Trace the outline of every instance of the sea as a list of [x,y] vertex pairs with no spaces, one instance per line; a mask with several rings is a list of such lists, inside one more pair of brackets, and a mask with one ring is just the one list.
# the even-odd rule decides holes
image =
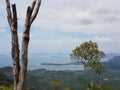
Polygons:
[[[57,53],[53,54],[45,53],[41,53],[39,54],[30,54],[28,57],[28,70],[42,69],[51,70],[59,71],[68,70],[74,71],[75,70],[82,70],[84,69],[83,65],[63,65],[65,64],[69,63],[73,63],[76,61],[71,59],[69,54],[58,53],[56,54]],[[0,55],[0,67],[11,66],[12,66],[12,60],[10,55]],[[102,61],[107,61],[108,59],[109,58],[106,58],[102,59]],[[47,65],[42,63],[53,64],[57,64],[55,65]],[[62,64],[62,65],[58,65],[61,64]]]

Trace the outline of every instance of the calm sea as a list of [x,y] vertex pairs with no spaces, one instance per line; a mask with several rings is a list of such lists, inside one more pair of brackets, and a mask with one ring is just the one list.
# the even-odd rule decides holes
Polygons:
[[[28,68],[29,70],[40,69],[55,70],[83,70],[83,65],[41,65],[42,63],[46,63],[61,64],[71,63],[76,62],[70,59],[70,55],[68,54],[37,54],[37,55],[35,54],[33,55],[29,55]],[[11,57],[12,56],[2,55],[0,57],[0,67],[8,66],[12,66],[12,62]],[[109,59],[104,59],[104,61],[107,60]]]

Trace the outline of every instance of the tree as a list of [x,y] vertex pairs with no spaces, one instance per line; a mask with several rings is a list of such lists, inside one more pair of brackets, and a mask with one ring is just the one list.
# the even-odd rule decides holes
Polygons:
[[96,61],[95,63],[95,60],[92,66],[92,68],[96,73],[97,74],[99,75],[99,86],[100,88],[102,83],[101,80],[101,75],[104,71],[105,69],[101,62],[100,61]]
[[[105,56],[104,52],[99,50],[98,47],[97,43],[91,42],[93,41],[90,41],[82,43],[79,47],[77,47],[73,50],[72,51],[71,58],[75,60],[82,61],[80,62],[84,65],[90,63],[92,63],[94,61],[100,61],[102,57],[103,58]],[[92,67],[90,65],[92,64],[89,64],[89,67]]]
[[13,68],[14,84],[14,90],[25,90],[25,85],[26,87],[25,83],[26,79],[27,66],[28,60],[28,48],[29,40],[30,32],[30,28],[37,15],[41,4],[41,0],[33,0],[32,5],[30,6],[28,6],[27,11],[25,23],[23,34],[22,41],[22,51],[21,49],[22,57],[21,55],[22,60],[20,62],[20,53],[18,39],[18,24],[17,17],[16,4],[12,4],[12,8],[11,10],[10,1],[8,0],[6,0],[6,4],[7,16],[8,22],[11,30],[12,42],[12,49],[11,51],[13,63]]
[[105,69],[101,62],[99,61],[94,61],[91,63],[92,62],[85,64],[85,67],[91,66],[91,69],[95,71],[95,73],[99,75],[99,87],[100,89],[102,85],[100,84],[102,84],[101,79],[102,81],[101,76],[102,72],[103,73]]
[[85,68],[89,68],[95,71],[97,75],[98,73],[99,76],[99,87],[101,87],[101,75],[104,70],[104,67],[100,61],[102,57],[103,58],[105,56],[104,52],[99,50],[98,47],[97,43],[91,42],[93,41],[90,41],[82,43],[79,47],[77,47],[72,51],[71,58],[77,60],[81,61],[81,64],[82,62]]

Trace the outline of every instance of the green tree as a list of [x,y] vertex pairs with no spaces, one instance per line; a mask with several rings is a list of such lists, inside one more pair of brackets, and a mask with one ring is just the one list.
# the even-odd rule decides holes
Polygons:
[[103,58],[105,56],[104,52],[99,50],[98,47],[97,43],[90,41],[82,43],[79,47],[77,47],[72,51],[71,58],[76,60],[81,61],[81,62],[84,66],[84,68],[89,69],[91,69],[95,71],[97,75],[98,73],[99,76],[99,87],[101,87],[101,74],[103,73],[104,69],[104,67],[100,61],[102,57]]
[[85,42],[81,44],[81,45],[77,47],[73,50],[72,51],[71,58],[75,60],[82,61],[80,62],[84,64],[83,65],[87,64],[88,67],[92,68],[91,64],[92,66],[91,62],[92,63],[95,61],[100,61],[102,57],[103,58],[105,56],[104,52],[99,50],[98,47],[97,43],[91,42],[93,41],[87,41],[89,42]]
[[90,62],[86,64],[85,63],[85,67],[91,66],[91,68],[94,72],[95,70],[96,75],[97,73],[99,77],[99,87],[103,86],[100,84],[102,84],[101,79],[102,81],[101,76],[102,72],[103,73],[105,69],[101,62],[99,61],[93,61],[92,63]]

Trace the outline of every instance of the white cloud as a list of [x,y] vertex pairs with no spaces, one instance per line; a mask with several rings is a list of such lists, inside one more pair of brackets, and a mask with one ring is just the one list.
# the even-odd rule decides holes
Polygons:
[[[42,2],[39,14],[38,15],[32,26],[34,30],[37,30],[37,36],[40,32],[41,35],[41,29],[47,32],[52,32],[56,31],[63,32],[68,33],[66,32],[81,33],[89,35],[94,35],[94,37],[90,37],[89,39],[93,40],[99,43],[101,47],[105,49],[107,51],[115,51],[115,49],[118,53],[119,48],[120,40],[119,42],[120,36],[120,9],[119,11],[120,5],[119,6],[120,0],[110,0],[62,0],[42,0]],[[43,37],[42,40],[39,40],[40,36],[36,41],[31,41],[30,47],[31,47],[33,51],[33,47],[34,49],[35,47],[37,51],[41,50],[52,51],[50,50],[57,51],[61,51],[65,49],[68,50],[81,43],[87,40],[84,34],[82,38],[70,38],[75,36],[70,35],[72,36],[67,37],[67,36],[63,38],[59,36],[54,37],[51,38],[54,40],[46,40],[45,41]],[[23,27],[24,27],[24,23],[26,15],[27,6],[30,5],[31,5],[31,1],[24,0],[18,1],[20,0],[10,0],[12,4],[13,3],[16,3],[17,7],[18,16],[19,20],[19,25]],[[0,13],[0,28],[6,27],[2,25],[4,25],[7,23],[5,6],[5,2],[6,1],[2,0],[3,3],[0,6],[0,10],[2,13],[3,14]],[[31,37],[32,35],[33,40],[36,39],[35,33],[33,31]],[[48,39],[49,35],[50,37],[49,33],[45,33],[44,37],[48,37],[46,38]],[[21,37],[21,33],[19,36]],[[9,28],[8,24],[7,25]],[[105,36],[100,36],[103,35]],[[113,47],[115,48],[110,48]]]
[[103,51],[108,53],[110,52],[113,52],[120,53],[120,46],[119,48],[120,42],[120,37],[114,37],[116,36],[110,37],[105,37],[95,36],[95,38],[94,36],[92,40],[98,43],[98,44],[100,48],[100,50],[104,50]]
[[[120,25],[120,13],[119,9],[115,8],[115,12],[113,8],[112,6],[111,8],[111,2],[108,1],[108,0],[104,2],[103,0],[101,1],[95,1],[95,0],[88,2],[90,1],[76,0],[72,5],[73,6],[72,8],[70,3],[73,1],[69,0],[71,1],[66,1],[64,2],[63,0],[58,2],[56,0],[55,3],[51,2],[54,1],[55,0],[50,1],[50,2],[44,1],[45,5],[49,5],[48,6],[44,6],[44,3],[42,7],[41,6],[40,14],[34,24],[34,25],[41,28],[45,30],[58,30],[64,32],[81,32],[89,34],[116,34],[120,33],[119,28],[120,28],[119,23]],[[81,2],[85,4],[87,5],[81,5]],[[115,3],[120,2],[116,0]],[[100,13],[95,13],[98,11]],[[95,7],[96,5],[96,9],[93,8]],[[118,4],[117,7],[119,7]],[[58,9],[58,10],[56,9],[57,7]],[[90,2],[90,6],[89,4]],[[58,5],[59,3],[60,5]],[[63,3],[63,7],[62,5]],[[61,5],[61,7],[59,6]],[[84,10],[83,8],[84,6]],[[105,11],[104,9],[105,7]],[[54,4],[56,5],[53,5]],[[94,5],[95,3],[95,6]],[[102,13],[104,14],[101,14]]]
[[82,44],[83,40],[77,39],[58,39],[56,40],[32,40],[30,41],[30,45],[29,50],[35,52],[46,52],[46,51],[50,53],[54,53],[63,52],[61,53],[69,52],[69,54],[72,50],[73,49],[77,46],[80,45],[81,42]]
[[[35,27],[41,28],[45,30],[57,30],[65,32],[81,32],[89,34],[101,34],[108,33],[108,32],[112,33],[116,32],[116,30],[114,31],[108,29],[112,29],[110,28],[115,27],[117,28],[117,34],[120,27],[119,25],[120,23],[120,17],[119,4],[118,6],[119,0],[115,0],[113,3],[111,0],[105,0],[107,1],[102,0],[98,1],[94,0],[90,1],[86,0],[74,0],[76,1],[70,0],[65,0],[67,1],[62,0],[58,1],[54,0],[47,1],[49,0],[43,0],[41,6],[39,14],[37,17],[37,18],[32,26]],[[15,2],[17,6],[19,22],[20,25],[24,25],[25,18],[26,14],[26,10],[28,5],[32,5],[31,4],[30,0],[29,2],[25,0],[21,0],[21,2],[13,0],[11,0],[11,4]],[[120,34],[120,31],[119,32]]]
[[108,37],[104,37],[96,36],[92,39],[97,42],[104,43],[105,42],[106,43],[111,41],[112,39]]

